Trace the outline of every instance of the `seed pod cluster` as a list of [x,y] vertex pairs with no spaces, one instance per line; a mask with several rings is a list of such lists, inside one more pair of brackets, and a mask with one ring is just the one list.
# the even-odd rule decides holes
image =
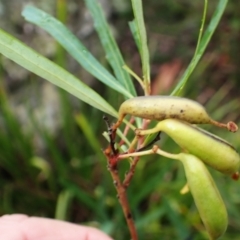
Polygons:
[[[147,97],[138,97],[127,100],[120,107],[118,120],[112,129],[114,133],[121,123],[127,114],[145,119],[161,121],[153,128],[145,130],[136,129],[136,135],[141,136],[163,131],[168,135],[183,149],[184,153],[175,154],[167,153],[161,150],[156,146],[152,148],[152,153],[157,153],[166,157],[180,160],[183,164],[189,188],[192,194],[200,215],[209,235],[210,240],[214,240],[223,235],[226,230],[228,222],[227,212],[223,201],[214,181],[205,165],[206,164],[219,171],[225,174],[230,175],[237,180],[239,175],[238,171],[240,166],[240,157],[232,145],[219,137],[190,124],[212,124],[219,127],[226,128],[232,132],[236,132],[238,128],[236,124],[232,122],[225,124],[213,120],[208,114],[203,106],[196,102],[189,99],[176,97],[162,96],[149,96]],[[149,151],[131,154],[134,156],[139,156],[149,154]],[[137,138],[136,137],[131,146],[134,146],[135,142]]]
[[183,164],[189,188],[202,220],[211,240],[214,240],[218,238],[223,235],[227,228],[228,222],[228,217],[225,205],[217,188],[213,179],[210,174],[208,170],[202,161],[195,156],[188,154],[183,153],[179,154],[179,158]]

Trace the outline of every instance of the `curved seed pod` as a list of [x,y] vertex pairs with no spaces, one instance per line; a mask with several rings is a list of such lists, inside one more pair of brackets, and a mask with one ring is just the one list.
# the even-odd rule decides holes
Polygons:
[[169,135],[175,142],[185,150],[201,159],[203,161],[208,165],[221,172],[225,174],[235,174],[239,169],[240,163],[240,159],[239,155],[236,151],[232,145],[219,137],[201,129],[184,122],[173,119],[168,119],[160,122],[154,128],[147,130],[136,130],[136,135],[145,135],[157,132],[162,131]]
[[114,125],[115,130],[121,123],[126,114],[130,114],[130,115],[146,119],[154,120],[175,119],[183,120],[190,123],[195,124],[211,124],[215,125],[219,127],[226,128],[230,131],[234,132],[237,131],[237,127],[235,123],[231,122],[227,124],[220,123],[210,118],[204,107],[197,102],[189,99],[179,97],[167,96],[143,96],[129,99],[122,103],[119,110],[119,117],[118,122]]
[[196,157],[190,154],[180,153],[179,158],[183,164],[189,188],[193,196],[196,205],[202,220],[211,240],[216,239],[225,233],[228,223],[228,218],[226,209],[225,205],[217,188],[213,179],[210,174],[208,170],[202,161]]

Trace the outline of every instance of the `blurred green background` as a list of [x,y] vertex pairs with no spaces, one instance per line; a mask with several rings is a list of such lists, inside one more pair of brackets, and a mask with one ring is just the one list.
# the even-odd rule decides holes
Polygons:
[[[21,213],[38,216],[62,219],[67,221],[95,226],[110,234],[115,240],[129,239],[129,235],[110,175],[106,167],[106,160],[101,150],[108,145],[101,133],[107,129],[102,119],[103,113],[86,105],[62,90],[56,88],[46,81],[28,72],[1,55],[0,62],[0,214]],[[178,193],[185,183],[185,178],[182,166],[177,162],[154,156],[142,158],[138,165],[137,170],[128,191],[128,196],[138,230],[140,239],[206,239],[206,235],[190,194],[182,195]],[[203,8],[203,1],[162,1],[150,0],[143,3],[145,19],[147,29],[151,62],[152,89],[154,94],[169,94],[194,54]],[[194,72],[184,91],[184,96],[197,100],[205,106],[212,117],[218,120],[239,122],[240,98],[240,60],[239,56],[240,22],[239,14],[240,2],[229,2],[225,13],[210,43],[204,56]],[[21,17],[21,9],[27,2],[23,0],[0,0],[0,27],[79,77],[103,96],[117,109],[123,100],[122,97],[98,82],[78,65],[47,33],[27,22]],[[94,30],[90,16],[81,0],[37,0],[32,3],[63,21],[83,42],[90,51],[105,65],[106,61],[98,38]],[[135,72],[141,75],[140,58],[128,27],[128,23],[133,17],[129,1],[105,0],[101,3],[127,63]],[[229,226],[227,232],[221,239],[239,239],[240,230],[240,198],[239,183],[211,170],[229,211]],[[231,142],[240,151],[239,133],[232,134],[220,129],[204,127]],[[163,136],[160,143],[162,148],[172,152],[179,152],[177,146],[168,138]],[[218,1],[209,1],[208,21]],[[119,165],[123,175],[128,168],[128,163],[124,162]],[[136,88],[142,93],[136,82]]]

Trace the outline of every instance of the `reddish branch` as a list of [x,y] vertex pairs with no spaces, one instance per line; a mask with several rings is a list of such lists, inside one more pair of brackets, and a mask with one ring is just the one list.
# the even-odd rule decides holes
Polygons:
[[[110,144],[106,150],[104,152],[108,160],[108,170],[109,170],[113,180],[115,187],[117,191],[119,201],[124,213],[125,219],[126,219],[131,236],[132,240],[137,240],[138,238],[136,229],[132,215],[130,209],[127,197],[126,190],[130,183],[133,177],[135,170],[137,164],[140,158],[141,157],[135,157],[132,162],[130,168],[128,172],[125,176],[125,178],[122,183],[121,181],[118,172],[117,165],[118,167],[118,156],[119,156],[118,152],[115,148],[114,144],[115,146],[116,129],[111,128],[108,119],[105,117],[104,119],[106,123],[108,128],[108,132],[110,140]],[[138,139],[137,149],[142,149],[144,144],[143,145],[144,137],[143,139],[142,137]],[[149,121],[144,120],[142,126],[144,130],[147,126],[149,122]],[[127,125],[124,131],[124,135],[126,136],[129,130],[130,129]],[[159,139],[159,134],[154,141],[153,139],[153,142]],[[133,122],[135,118],[131,118],[130,122]],[[120,143],[120,145],[124,143],[123,139]],[[137,150],[132,150],[135,151]]]
[[128,172],[125,176],[125,178],[123,182],[123,185],[125,189],[128,187],[132,179],[135,172],[135,169],[138,162],[140,158],[141,157],[135,157],[132,163]]
[[122,207],[127,224],[130,232],[131,238],[133,240],[138,240],[137,232],[135,226],[132,214],[131,213],[127,197],[126,191],[126,187],[122,184],[118,173],[117,164],[117,156],[113,155],[106,155],[108,159],[108,170],[109,170],[113,180],[115,187],[117,191],[118,197],[120,204]]

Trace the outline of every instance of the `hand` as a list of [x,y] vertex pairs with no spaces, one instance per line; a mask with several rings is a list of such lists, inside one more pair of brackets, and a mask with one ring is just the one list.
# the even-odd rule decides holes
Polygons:
[[15,214],[11,215],[5,215],[0,218],[0,233],[1,239],[8,240],[112,240],[111,238],[101,231],[91,227],[82,226],[58,220],[54,220],[45,218],[35,217],[29,217],[25,215],[21,214]]

